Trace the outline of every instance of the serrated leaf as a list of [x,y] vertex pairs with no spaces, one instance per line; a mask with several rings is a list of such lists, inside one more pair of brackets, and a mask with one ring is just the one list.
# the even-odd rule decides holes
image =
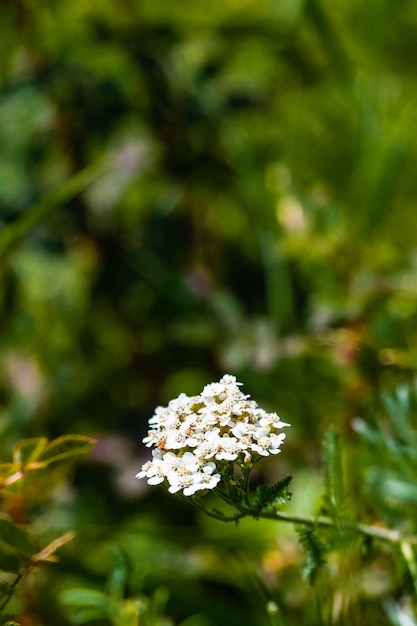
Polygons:
[[310,584],[314,584],[318,574],[325,565],[326,561],[325,557],[326,553],[326,547],[318,537],[315,530],[311,527],[297,529],[300,542],[303,548],[305,555],[305,559],[303,569],[304,575]]
[[92,438],[80,435],[64,435],[50,442],[46,448],[38,458],[38,462],[45,466],[62,459],[87,452],[97,443]]
[[25,466],[37,461],[42,452],[44,451],[48,444],[48,439],[45,437],[39,437],[37,438],[23,439],[16,444],[13,449],[13,461],[20,466]]
[[326,491],[326,496],[328,503],[336,516],[338,517],[345,507],[345,487],[343,471],[341,443],[339,434],[334,428],[330,428],[325,435],[323,445],[324,479]]
[[324,503],[327,515],[331,517],[335,523],[333,537],[334,545],[346,547],[358,538],[350,511],[351,503],[350,494],[347,488],[347,482],[345,470],[341,437],[338,431],[332,426],[325,435],[323,445],[324,485],[325,486]]
[[255,499],[257,507],[259,511],[265,507],[271,506],[276,507],[283,504],[291,499],[291,493],[288,489],[292,479],[292,476],[288,476],[283,479],[271,485],[261,485],[256,489]]
[[36,543],[30,534],[20,527],[18,526],[5,516],[0,516],[0,539],[4,546],[13,551],[26,557],[32,557],[38,551]]

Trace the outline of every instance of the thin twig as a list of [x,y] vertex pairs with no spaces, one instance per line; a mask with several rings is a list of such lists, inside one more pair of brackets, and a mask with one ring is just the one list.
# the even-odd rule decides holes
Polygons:
[[27,572],[26,568],[20,571],[17,575],[14,581],[10,585],[5,594],[4,600],[0,605],[0,615],[2,614],[7,605],[11,599],[16,588],[24,576]]

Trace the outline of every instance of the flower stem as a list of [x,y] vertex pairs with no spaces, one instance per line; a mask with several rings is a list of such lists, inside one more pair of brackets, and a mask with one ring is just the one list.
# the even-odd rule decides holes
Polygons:
[[217,510],[207,508],[201,498],[195,497],[191,499],[192,504],[199,510],[205,514],[219,521],[228,522],[232,521],[236,521],[246,516],[247,515],[244,511],[228,516]]
[[[335,527],[335,523],[331,518],[323,516],[304,516],[285,513],[265,508],[260,511],[246,505],[240,505],[239,510],[247,515],[252,515],[258,518],[268,519],[297,524],[310,526]],[[366,536],[394,543],[401,543],[405,541],[410,544],[417,544],[417,536],[404,537],[399,531],[387,528],[352,522],[352,529],[353,529]]]
[[248,506],[250,504],[249,502],[249,498],[250,480],[249,482],[250,476],[250,469],[248,468],[244,468],[242,469],[243,475],[243,481],[245,497],[245,502]]

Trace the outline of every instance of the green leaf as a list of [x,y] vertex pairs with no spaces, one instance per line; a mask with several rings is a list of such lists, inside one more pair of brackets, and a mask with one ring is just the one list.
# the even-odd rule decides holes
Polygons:
[[325,509],[330,517],[335,521],[335,533],[333,533],[333,541],[340,546],[345,548],[358,537],[349,510],[351,503],[346,483],[343,454],[340,435],[335,428],[331,427],[327,432],[324,438],[323,447],[324,482],[325,490],[324,499]]
[[285,503],[291,499],[291,493],[288,489],[292,479],[292,476],[288,476],[272,485],[261,485],[256,489],[255,498],[256,506],[259,511],[266,507],[274,507],[276,508]]
[[105,610],[109,603],[109,599],[103,592],[84,588],[75,588],[63,591],[60,595],[60,599],[63,604],[72,606],[93,607],[100,607]]
[[408,613],[405,612],[401,605],[397,604],[394,600],[389,600],[383,603],[383,607],[389,618],[390,622],[393,626],[416,626],[416,622],[412,620]]
[[80,435],[71,435],[62,436],[50,442],[46,448],[39,457],[38,460],[44,466],[62,459],[88,452],[96,443],[94,439]]
[[83,588],[75,588],[63,591],[60,595],[60,602],[70,608],[72,621],[78,624],[82,624],[114,614],[114,605],[106,594],[100,591]]
[[21,466],[25,466],[37,461],[42,452],[44,451],[48,444],[48,439],[45,437],[37,437],[39,438],[24,439],[18,442],[13,449],[13,462]]
[[417,504],[417,483],[411,482],[393,477],[388,477],[381,480],[379,487],[381,494],[399,501],[413,504]]
[[32,536],[5,516],[0,516],[0,540],[6,547],[12,549],[12,551],[27,557],[31,557],[39,551],[36,543]]
[[326,547],[318,537],[316,531],[311,527],[297,529],[301,545],[302,545],[305,554],[305,558],[303,570],[306,578],[310,584],[314,584],[317,578],[317,576],[326,563],[325,554],[326,556]]
[[324,437],[323,448],[324,478],[326,493],[326,501],[335,517],[339,519],[345,508],[346,492],[343,471],[341,443],[340,442],[340,435],[334,428],[330,428]]
[[88,624],[107,617],[106,613],[103,609],[94,607],[77,607],[70,609],[70,617],[71,621],[75,624]]
[[367,424],[363,419],[359,418],[355,418],[353,422],[353,429],[364,439],[369,443],[375,445],[379,445],[383,443],[383,439],[380,432],[379,432]]
[[18,573],[22,566],[22,562],[17,555],[11,553],[0,549],[0,571]]

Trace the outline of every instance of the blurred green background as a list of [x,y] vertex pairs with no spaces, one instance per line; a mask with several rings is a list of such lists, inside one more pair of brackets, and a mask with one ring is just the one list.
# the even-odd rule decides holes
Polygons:
[[[120,574],[126,597],[167,593],[166,612],[176,624],[188,619],[189,626],[261,626],[271,624],[389,624],[382,602],[400,590],[385,561],[369,564],[348,603],[350,613],[337,608],[346,579],[326,593],[303,582],[296,533],[270,522],[244,521],[237,529],[201,517],[177,499],[134,478],[150,452],[140,444],[155,407],[184,392],[193,394],[225,373],[235,374],[258,403],[292,424],[281,456],[263,462],[259,476],[272,481],[292,473],[295,511],[314,512],[320,497],[321,440],[329,425],[336,424],[354,456],[358,445],[352,424],[357,415],[374,424],[381,393],[414,381],[417,364],[417,266],[416,243],[417,152],[416,115],[417,14],[414,2],[332,0],[215,0],[171,2],[167,0],[0,0],[0,451],[5,461],[18,438],[78,432],[100,440],[92,454],[73,471],[57,469],[43,480],[54,485],[49,491],[36,484],[31,507],[12,497],[2,505],[19,523],[34,519],[40,531],[75,528],[78,538],[64,551],[60,563],[45,569],[21,595],[24,626],[67,625],[73,617],[60,598],[61,591],[75,586],[103,590]],[[358,491],[357,510],[366,517],[369,494]],[[87,623],[108,625],[108,619],[97,617]]]

